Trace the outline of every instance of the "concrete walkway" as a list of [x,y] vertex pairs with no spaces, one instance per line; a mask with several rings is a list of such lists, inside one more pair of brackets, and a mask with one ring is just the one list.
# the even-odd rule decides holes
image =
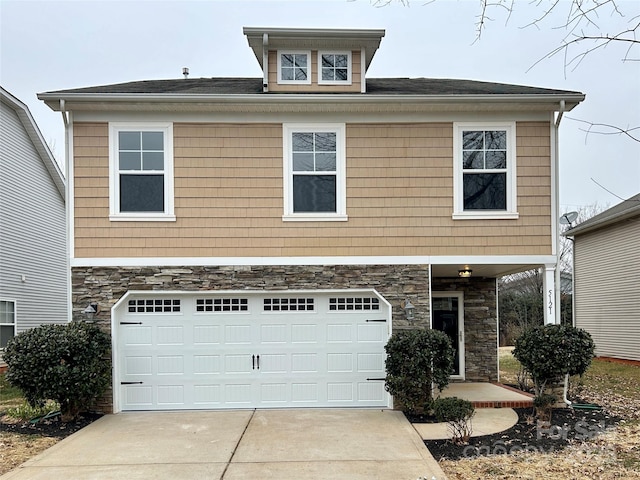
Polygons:
[[[516,424],[518,420],[518,415],[514,410],[506,408],[477,408],[471,421],[472,425],[472,437],[487,435],[504,431],[510,428]],[[412,424],[423,439],[428,440],[447,439],[452,437],[446,423],[430,423],[428,424]]]
[[288,410],[169,412],[144,412],[107,415],[0,478],[4,480],[102,480],[120,478],[131,480],[177,478],[182,479],[237,480],[251,478],[288,480],[313,479],[352,480],[415,480],[419,477],[445,479],[444,474],[424,445],[420,437],[401,412],[386,410],[338,409],[321,409]]

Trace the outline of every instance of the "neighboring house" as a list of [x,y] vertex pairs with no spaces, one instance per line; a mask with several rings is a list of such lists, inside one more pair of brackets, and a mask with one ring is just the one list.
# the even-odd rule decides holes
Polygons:
[[384,389],[384,346],[393,330],[436,327],[450,334],[457,352],[455,380],[490,381],[498,380],[496,277],[541,266],[544,270],[546,322],[557,322],[555,277],[557,260],[558,179],[557,122],[585,97],[578,92],[461,80],[392,78],[372,79],[365,76],[385,30],[344,30],[247,28],[243,31],[264,73],[263,78],[210,78],[143,81],[43,93],[38,96],[68,120],[71,244],[73,316],[79,319],[89,304],[96,303],[97,320],[112,332],[114,366],[113,410],[306,406],[391,406],[391,400]]
[[564,235],[574,237],[574,320],[577,327],[584,329],[590,333],[595,343],[596,355],[601,356],[640,361],[640,274],[634,265],[640,262],[640,193],[568,230]]
[[66,323],[68,319],[68,254],[66,246],[65,181],[59,168],[26,105],[0,86],[0,322],[0,349],[4,348],[9,340],[19,332],[47,323]]

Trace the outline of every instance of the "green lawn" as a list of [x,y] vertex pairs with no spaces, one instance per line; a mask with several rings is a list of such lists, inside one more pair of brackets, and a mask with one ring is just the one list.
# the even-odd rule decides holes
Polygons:
[[0,375],[0,412],[5,412],[9,408],[16,407],[24,403],[24,398],[20,390],[12,386],[6,381],[5,375],[4,373]]

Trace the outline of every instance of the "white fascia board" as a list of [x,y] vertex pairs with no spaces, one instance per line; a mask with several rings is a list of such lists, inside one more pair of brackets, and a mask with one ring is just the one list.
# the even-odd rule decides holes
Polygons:
[[581,94],[572,95],[550,94],[512,95],[400,95],[341,94],[334,95],[320,94],[288,94],[284,95],[242,94],[137,94],[125,93],[113,94],[76,93],[44,93],[38,94],[38,98],[44,101],[56,112],[59,108],[59,101],[72,102],[130,102],[138,104],[161,103],[219,103],[223,104],[238,103],[265,104],[296,104],[300,103],[339,104],[356,104],[369,103],[382,104],[415,103],[435,104],[522,103],[533,103],[548,104],[558,110],[561,99],[570,104],[566,111],[584,100],[585,96]]
[[169,267],[192,266],[246,266],[257,265],[261,266],[302,265],[399,265],[407,264],[442,265],[474,264],[476,265],[545,264],[555,263],[555,255],[522,255],[508,256],[351,256],[329,257],[147,257],[87,258],[71,258],[71,267],[135,267],[156,266]]

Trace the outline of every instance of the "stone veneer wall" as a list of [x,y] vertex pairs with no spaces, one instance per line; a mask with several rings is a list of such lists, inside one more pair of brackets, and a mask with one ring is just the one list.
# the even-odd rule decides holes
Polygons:
[[[372,265],[322,266],[230,266],[206,267],[72,267],[72,278],[73,318],[84,319],[83,311],[90,302],[98,303],[99,311],[94,320],[108,332],[111,326],[110,309],[128,290],[171,291],[262,290],[302,290],[375,288],[392,306],[392,322],[394,330],[410,328],[429,328],[430,307],[429,296],[429,265]],[[407,297],[416,306],[415,319],[409,324],[400,305]],[[95,407],[103,411],[112,411],[110,390]]]
[[469,279],[449,278],[437,278],[432,280],[432,291],[464,291],[465,364],[465,380],[482,382],[491,381],[498,381],[498,351],[497,344],[498,338],[496,284],[496,280],[492,278],[473,278]]

